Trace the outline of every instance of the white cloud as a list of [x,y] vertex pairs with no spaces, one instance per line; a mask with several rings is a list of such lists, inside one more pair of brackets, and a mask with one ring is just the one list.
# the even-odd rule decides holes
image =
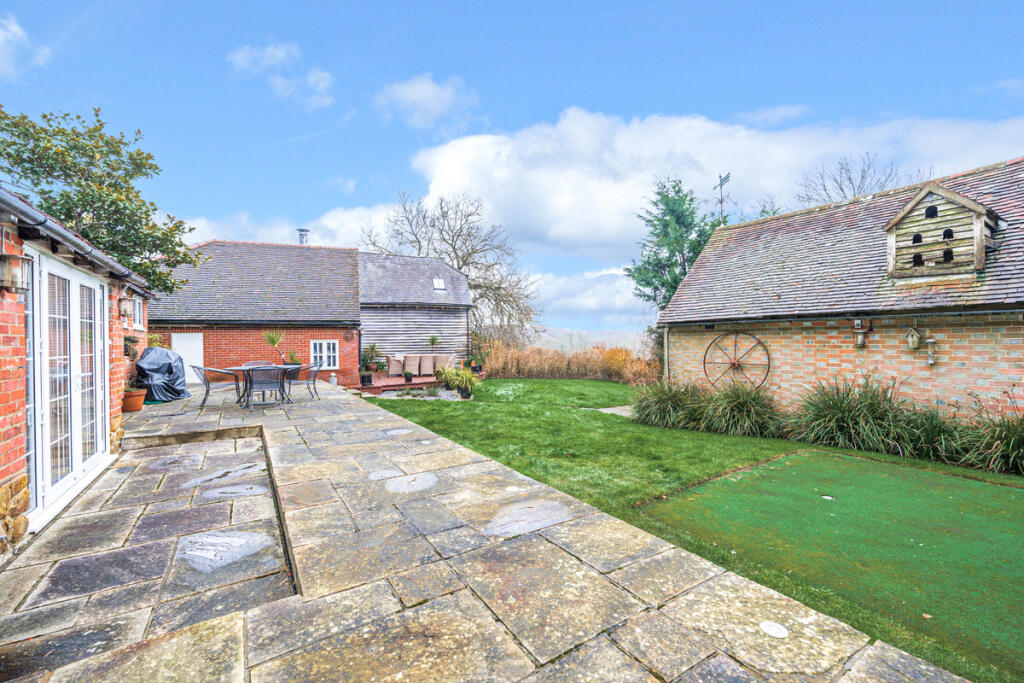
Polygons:
[[323,246],[360,247],[363,228],[382,224],[392,205],[382,204],[369,207],[341,208],[333,209],[306,224],[300,224],[285,218],[278,218],[255,222],[248,213],[241,213],[218,219],[199,216],[186,220],[195,229],[189,236],[189,242],[193,244],[214,239],[282,243],[297,243],[298,239],[296,230],[301,227],[310,229],[310,244]]
[[1024,96],[1024,79],[1016,78],[1009,78],[993,83],[991,89],[997,90],[1014,97],[1019,97]]
[[633,297],[633,284],[622,268],[608,268],[603,270],[564,274],[547,273],[531,276],[539,307],[545,316],[551,315],[560,317],[587,317],[601,321],[606,324],[620,324],[628,320],[636,325],[636,321],[652,317],[650,306]]
[[308,68],[304,74],[297,70],[297,63],[301,57],[301,51],[295,43],[278,43],[259,47],[246,45],[238,48],[227,55],[227,60],[237,72],[247,76],[265,75],[272,90],[278,97],[297,102],[308,111],[329,107],[335,102],[331,92],[333,77],[328,71],[315,67]]
[[408,80],[387,85],[376,95],[375,104],[388,118],[395,113],[399,114],[409,126],[416,128],[432,128],[443,120],[454,119],[464,116],[467,110],[476,104],[477,100],[476,94],[467,88],[462,80],[453,76],[440,83],[436,82],[430,73],[424,73]]
[[754,126],[771,127],[790,122],[805,117],[810,111],[810,107],[803,105],[783,105],[774,107],[764,108],[738,114],[736,117],[738,121]]
[[45,65],[51,58],[51,49],[44,45],[35,45],[13,14],[9,13],[0,18],[0,80],[13,81],[28,69]]
[[914,168],[934,168],[936,174],[956,172],[1007,158],[1024,147],[1024,117],[996,121],[906,118],[871,124],[806,124],[771,130],[712,120],[702,116],[651,116],[629,120],[570,107],[553,123],[539,124],[506,134],[465,136],[419,152],[411,164],[428,181],[430,197],[464,192],[483,199],[491,219],[507,226],[522,247],[597,259],[603,263],[623,263],[623,255],[633,255],[644,231],[635,214],[645,205],[655,178],[672,174],[703,197],[710,197],[719,172],[731,171],[732,181],[727,188],[739,209],[747,210],[767,195],[783,206],[792,206],[797,182],[806,170],[844,153],[873,152]]
[[301,51],[296,43],[277,43],[258,47],[247,45],[237,48],[227,55],[227,61],[238,71],[250,73],[260,73],[270,70],[278,70],[299,60],[301,56]]

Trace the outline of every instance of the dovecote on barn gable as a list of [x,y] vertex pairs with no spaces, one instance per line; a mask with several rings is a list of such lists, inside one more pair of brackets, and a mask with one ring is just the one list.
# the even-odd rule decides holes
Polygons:
[[893,278],[910,278],[967,274],[981,270],[985,263],[985,248],[992,245],[992,228],[997,219],[994,212],[970,198],[949,190],[934,182],[928,182],[886,225],[887,237],[888,275]]

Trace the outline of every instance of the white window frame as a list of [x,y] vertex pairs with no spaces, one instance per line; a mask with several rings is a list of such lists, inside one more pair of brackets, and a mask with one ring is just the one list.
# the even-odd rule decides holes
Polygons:
[[433,280],[433,287],[435,291],[446,291],[446,285],[445,281],[443,277],[434,277]]
[[[321,370],[335,370],[339,369],[340,345],[338,339],[312,339],[310,342],[310,363],[322,362]],[[327,361],[332,356],[327,345],[334,344],[334,351],[333,355],[334,363],[330,365]],[[317,350],[317,346],[321,346],[320,350]]]
[[143,299],[140,297],[132,297],[132,326],[137,330],[145,330],[144,317],[144,308]]

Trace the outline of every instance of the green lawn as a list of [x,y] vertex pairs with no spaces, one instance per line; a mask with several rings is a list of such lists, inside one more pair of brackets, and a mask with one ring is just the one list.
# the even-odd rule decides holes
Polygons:
[[[1023,674],[1018,614],[1024,613],[1018,578],[1024,574],[1021,538],[1021,478],[973,473],[944,465],[871,454],[872,460],[842,456],[817,448],[818,455],[779,458],[809,447],[788,441],[725,436],[649,427],[587,409],[628,403],[630,388],[613,383],[570,380],[491,380],[479,384],[473,402],[458,402],[374,399],[375,403],[653,533],[954,672],[975,680],[1019,680]],[[807,493],[807,487],[830,488],[835,502]],[[769,461],[766,465],[705,484],[721,474]],[[949,472],[1009,484],[999,486],[945,473]],[[813,514],[827,502],[831,504],[828,518]],[[749,491],[749,495],[725,495],[733,491]]]
[[724,545],[755,562],[791,571],[810,583],[828,586],[844,597],[910,625],[941,642],[971,651],[1024,678],[1024,549],[1020,543],[1024,520],[1024,491],[905,467],[834,454],[805,452],[698,486],[673,499],[652,505],[646,514],[674,528],[682,529],[703,540]]

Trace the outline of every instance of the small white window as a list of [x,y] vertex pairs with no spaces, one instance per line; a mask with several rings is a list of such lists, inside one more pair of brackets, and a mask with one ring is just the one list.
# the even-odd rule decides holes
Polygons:
[[338,362],[338,340],[311,340],[310,345],[310,354],[311,362],[321,364],[321,369],[339,369]]
[[143,301],[140,297],[135,297],[132,299],[133,305],[133,313],[132,318],[134,329],[144,329],[144,324]]
[[434,290],[446,290],[446,287],[444,279],[440,277],[435,277],[437,278],[433,278],[433,286]]

